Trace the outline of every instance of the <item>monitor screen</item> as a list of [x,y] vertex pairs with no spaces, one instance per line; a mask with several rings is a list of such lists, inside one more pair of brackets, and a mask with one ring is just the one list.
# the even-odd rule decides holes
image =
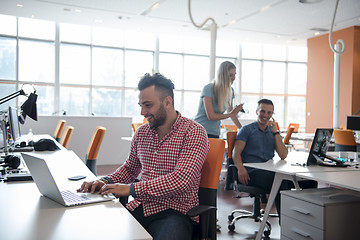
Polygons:
[[318,162],[316,158],[323,160],[327,152],[332,136],[333,130],[332,128],[326,129],[322,129],[318,128],[315,133],[315,135],[310,149],[308,158],[307,163],[307,165],[313,165],[318,164]]
[[20,139],[21,136],[20,127],[18,115],[18,112],[16,108],[10,107],[9,108],[9,121],[10,131],[12,138],[14,142],[19,139]]
[[347,129],[354,130],[355,130],[359,131],[360,129],[360,116],[347,116]]

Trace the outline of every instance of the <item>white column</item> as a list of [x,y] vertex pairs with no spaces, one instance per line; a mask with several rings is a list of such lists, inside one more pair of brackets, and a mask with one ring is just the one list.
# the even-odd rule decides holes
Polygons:
[[339,104],[340,86],[340,58],[341,54],[339,53],[341,45],[338,41],[335,45],[334,62],[334,71],[333,98],[333,128],[339,128]]
[[217,24],[213,21],[211,25],[211,37],[210,54],[210,71],[209,78],[210,76],[209,82],[213,80],[215,77],[215,69],[216,51],[216,47],[217,29]]

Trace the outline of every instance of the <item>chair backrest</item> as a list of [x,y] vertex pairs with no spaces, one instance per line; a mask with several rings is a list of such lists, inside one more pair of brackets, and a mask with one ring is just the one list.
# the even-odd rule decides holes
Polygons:
[[238,131],[238,127],[235,125],[225,125],[225,129],[227,130],[234,131]]
[[133,123],[132,124],[131,123],[132,127],[134,134],[138,128],[139,127],[144,124],[142,123]]
[[335,150],[336,151],[356,151],[357,146],[354,134],[352,130],[342,129],[334,129]]
[[275,122],[276,126],[278,131],[280,131],[279,123],[277,122]]
[[227,151],[228,159],[232,159],[232,154],[234,146],[237,133],[238,132],[227,132]]
[[222,139],[209,138],[210,148],[203,165],[201,175],[200,188],[204,188],[213,189],[217,190],[223,160],[225,148],[225,141]]
[[287,133],[284,139],[284,144],[288,144],[290,143],[290,139],[292,134],[295,130],[295,127],[294,126],[290,126],[287,130]]
[[73,133],[74,127],[72,126],[66,126],[63,134],[62,135],[60,142],[60,144],[66,148],[68,147],[71,137]]
[[292,132],[297,133],[298,132],[300,124],[298,123],[289,123],[289,125],[287,129],[288,132],[289,130],[289,129],[292,125],[294,127],[294,131]]
[[105,128],[101,126],[97,126],[93,133],[93,135],[88,147],[87,152],[87,160],[96,160],[100,147],[106,131],[106,128]]
[[209,138],[210,148],[202,168],[201,175],[200,185],[198,193],[199,199],[199,204],[208,206],[215,207],[213,211],[209,212],[208,216],[204,218],[200,215],[200,224],[201,239],[207,237],[206,239],[216,240],[216,223],[217,215],[216,211],[217,201],[217,192],[219,181],[223,160],[225,148],[225,141],[222,139]]
[[66,122],[67,121],[62,119],[60,120],[59,121],[55,129],[54,134],[54,138],[57,139],[55,140],[59,142],[61,137],[62,132]]

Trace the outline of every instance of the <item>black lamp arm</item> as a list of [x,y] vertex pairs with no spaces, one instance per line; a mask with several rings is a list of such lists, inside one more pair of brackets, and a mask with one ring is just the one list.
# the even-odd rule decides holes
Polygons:
[[9,95],[5,97],[0,99],[0,105],[20,95],[26,95],[24,91],[22,89]]

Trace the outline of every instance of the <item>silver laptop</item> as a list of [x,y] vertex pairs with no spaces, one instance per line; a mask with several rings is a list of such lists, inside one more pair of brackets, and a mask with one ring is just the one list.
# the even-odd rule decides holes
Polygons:
[[[41,194],[65,206],[71,206],[113,200],[115,197],[111,195],[105,195],[86,193],[79,193],[75,190],[79,188],[84,180],[87,181],[95,180],[96,177],[77,156],[73,151],[61,150],[62,151],[44,152],[39,153],[35,152],[31,153],[21,153],[22,157],[34,180]],[[79,181],[68,180],[75,176],[84,176],[85,178]]]

